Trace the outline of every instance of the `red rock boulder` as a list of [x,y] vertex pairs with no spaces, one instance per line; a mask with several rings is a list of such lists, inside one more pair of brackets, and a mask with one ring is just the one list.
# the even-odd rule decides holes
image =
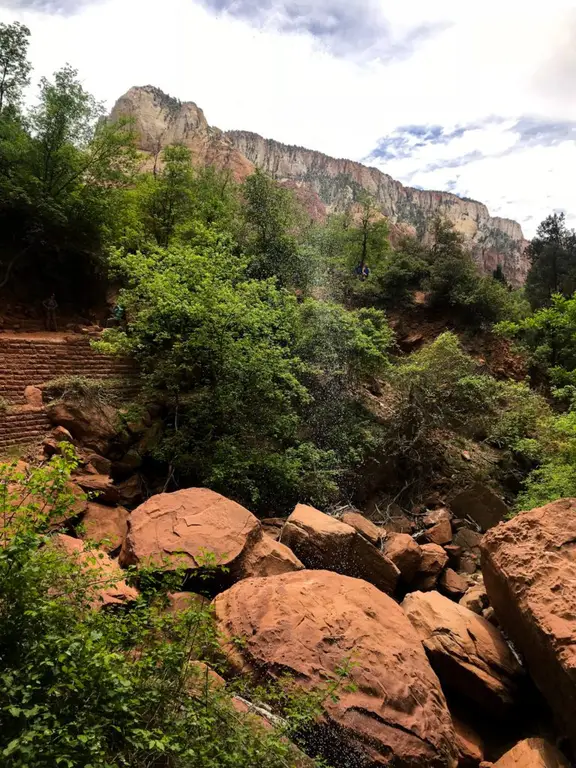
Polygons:
[[382,531],[371,521],[362,515],[356,512],[348,511],[343,514],[341,518],[342,522],[352,527],[372,544],[377,547],[380,545],[382,538]]
[[341,755],[362,753],[372,766],[455,768],[457,761],[453,727],[439,683],[429,664],[417,635],[401,609],[391,598],[366,582],[331,572],[318,570],[297,572],[263,579],[244,579],[213,601],[217,622],[231,665],[239,671],[275,674],[289,671],[304,688],[323,686],[347,660],[351,660],[350,678],[357,690],[342,689],[336,702],[327,696],[324,726],[331,730],[324,743],[333,744],[339,739]]
[[215,558],[215,563],[232,568],[240,559],[263,535],[257,517],[240,505],[206,488],[193,488],[180,491],[155,495],[132,512],[129,519],[128,532],[119,558],[122,565],[149,565],[190,569],[196,569],[205,562],[207,556]]
[[558,749],[543,739],[539,738],[530,738],[516,744],[514,748],[509,751],[494,764],[494,768],[570,768],[569,764],[565,757],[560,753]]
[[516,702],[519,682],[522,678],[522,670],[499,631],[486,620],[436,592],[416,592],[408,595],[401,605],[421,640],[433,667],[446,690],[451,690],[481,706],[489,715],[506,715]]
[[393,593],[399,577],[399,570],[380,550],[375,547],[354,528],[310,506],[298,505],[287,521],[282,531],[281,542],[287,545],[304,564],[306,568],[332,570],[341,574],[361,578],[373,584],[383,591]]
[[514,519],[491,530],[482,540],[482,568],[486,590],[499,622],[524,657],[531,676],[556,714],[559,723],[576,748],[576,597],[576,499],[566,499],[517,515]]
[[397,533],[388,533],[384,541],[383,548],[384,553],[396,566],[400,572],[402,580],[405,584],[411,584],[420,568],[422,559],[422,551],[420,547],[409,534]]
[[89,502],[85,513],[82,519],[82,527],[81,538],[90,540],[97,543],[104,542],[103,547],[106,551],[111,552],[121,547],[127,534],[129,514],[124,507],[112,507],[95,503]]
[[274,576],[304,569],[304,565],[287,546],[275,540],[264,534],[259,540],[245,551],[234,571],[237,578],[245,578]]

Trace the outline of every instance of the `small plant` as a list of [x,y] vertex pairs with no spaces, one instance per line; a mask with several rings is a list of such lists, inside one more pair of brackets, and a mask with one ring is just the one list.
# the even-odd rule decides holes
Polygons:
[[53,379],[46,384],[45,391],[49,398],[76,401],[86,401],[109,405],[117,399],[116,390],[121,386],[122,382],[116,379],[92,379],[79,375],[64,375]]
[[1,396],[0,396],[0,414],[4,414],[8,411],[10,406],[9,402],[5,397]]

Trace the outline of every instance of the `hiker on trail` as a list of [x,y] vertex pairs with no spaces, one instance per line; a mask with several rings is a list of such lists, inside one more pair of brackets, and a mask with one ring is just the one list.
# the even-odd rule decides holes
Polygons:
[[57,325],[56,312],[58,308],[58,304],[55,297],[54,292],[50,297],[43,301],[43,305],[45,312],[45,327],[47,331],[57,331]]
[[369,267],[365,264],[359,264],[355,270],[355,274],[359,276],[362,281],[365,281],[370,275],[370,271]]

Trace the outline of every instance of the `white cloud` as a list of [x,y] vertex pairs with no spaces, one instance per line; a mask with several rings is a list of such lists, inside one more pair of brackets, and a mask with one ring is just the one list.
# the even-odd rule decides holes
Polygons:
[[[576,201],[572,179],[576,170],[575,142],[533,146],[501,156],[515,142],[509,130],[523,115],[550,122],[576,120],[576,103],[572,93],[576,42],[576,0],[549,0],[545,5],[517,0],[487,0],[479,7],[453,0],[406,0],[402,3],[361,0],[360,5],[342,0],[241,0],[244,13],[214,13],[215,6],[230,10],[230,0],[25,0],[0,0],[0,21],[19,20],[29,25],[33,33],[31,53],[36,75],[47,74],[68,61],[79,69],[87,87],[110,105],[132,85],[154,84],[182,100],[193,100],[203,107],[210,122],[220,127],[252,130],[279,140],[318,149],[335,156],[360,159],[372,153],[381,138],[406,125],[438,125],[448,132],[456,126],[475,124],[481,126],[445,143],[429,145],[404,160],[379,162],[384,171],[423,187],[448,188],[486,202],[492,212],[517,217],[531,236],[538,221],[555,206],[576,215]],[[463,166],[423,170],[461,157],[469,159]],[[390,41],[397,46],[395,58],[390,59]],[[418,36],[417,29],[432,30],[431,34]],[[492,116],[501,122],[485,123]]]

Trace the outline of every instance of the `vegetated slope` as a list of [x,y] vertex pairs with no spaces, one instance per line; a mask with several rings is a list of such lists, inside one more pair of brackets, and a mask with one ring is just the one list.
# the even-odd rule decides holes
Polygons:
[[323,212],[341,212],[365,190],[372,195],[392,224],[425,239],[429,237],[434,219],[439,214],[448,219],[465,238],[481,268],[490,273],[500,264],[508,281],[515,286],[523,284],[529,265],[524,253],[526,243],[519,223],[490,215],[485,205],[444,192],[423,191],[404,186],[379,170],[346,159],[335,159],[318,152],[279,143],[249,132],[237,131],[223,132],[209,125],[202,110],[191,102],[181,102],[168,96],[154,86],[133,87],[118,100],[112,112],[112,119],[129,116],[134,119],[140,149],[152,155],[151,165],[156,162],[163,147],[177,142],[191,148],[194,163],[230,169],[236,178],[243,179],[257,166],[278,180],[300,188],[312,215],[321,216]]

